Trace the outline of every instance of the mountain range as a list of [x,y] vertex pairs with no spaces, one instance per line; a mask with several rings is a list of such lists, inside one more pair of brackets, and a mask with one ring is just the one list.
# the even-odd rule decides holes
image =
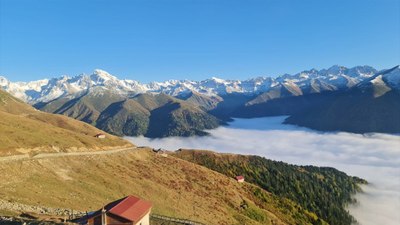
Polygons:
[[383,133],[400,133],[400,93],[399,89],[400,79],[399,67],[395,68],[378,73],[371,77],[359,83],[355,87],[343,92],[335,92],[324,96],[320,96],[320,102],[313,105],[313,107],[309,107],[298,113],[292,115],[284,122],[323,131],[346,131],[358,133],[380,132]]
[[113,92],[118,95],[129,96],[141,93],[163,93],[173,96],[177,96],[184,95],[191,92],[195,92],[209,96],[218,96],[236,93],[251,95],[255,95],[269,91],[278,87],[282,87],[293,94],[297,94],[314,93],[329,90],[335,90],[344,89],[353,86],[365,78],[371,77],[378,71],[370,66],[359,66],[351,68],[336,65],[326,69],[319,70],[313,69],[301,72],[293,75],[285,74],[275,78],[269,77],[260,77],[244,80],[224,80],[215,77],[201,81],[180,80],[171,80],[163,82],[152,82],[147,84],[143,84],[134,80],[121,80],[105,71],[97,69],[90,75],[82,74],[73,77],[63,76],[58,78],[46,79],[28,82],[12,82],[0,76],[0,86],[10,93],[26,102],[33,104],[41,102],[48,102],[63,97],[74,98],[83,94],[97,87],[102,87]]
[[[73,77],[65,76],[58,78],[27,82],[11,82],[0,76],[0,87],[24,101],[33,105],[38,109],[48,112],[62,114],[84,121],[113,134],[134,136],[139,135],[150,137],[204,135],[206,129],[211,129],[223,124],[232,117],[244,117],[248,118],[265,116],[290,115],[286,122],[319,130],[338,131],[347,131],[359,133],[370,132],[384,132],[395,133],[400,132],[400,126],[396,117],[399,113],[400,70],[398,66],[388,70],[379,71],[369,66],[359,66],[351,68],[336,65],[326,69],[319,70],[313,69],[291,75],[287,74],[275,77],[260,77],[244,80],[225,80],[213,77],[202,81],[174,80],[144,84],[133,80],[122,80],[102,70],[96,70],[90,75],[83,74]],[[387,117],[396,120],[388,128]],[[367,110],[365,108],[375,104],[380,105]],[[337,119],[344,119],[339,123],[331,123]],[[390,109],[389,117],[381,111],[386,112]],[[360,97],[347,98],[356,94]],[[357,123],[353,118],[359,118]],[[350,109],[348,105],[355,106]]]

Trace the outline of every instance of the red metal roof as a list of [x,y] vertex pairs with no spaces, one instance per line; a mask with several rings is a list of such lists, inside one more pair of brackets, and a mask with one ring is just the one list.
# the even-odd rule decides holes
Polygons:
[[[133,222],[137,222],[141,220],[150,210],[152,206],[151,202],[147,201],[144,200],[134,196],[128,196],[110,203],[104,206],[104,210],[105,209],[107,213],[110,213],[118,216]],[[100,214],[101,214],[102,209],[101,209],[97,211],[92,215],[88,218],[95,217]]]
[[153,205],[149,202],[138,198],[139,197],[131,196],[127,196],[121,201],[109,210],[109,212],[113,214],[124,218],[134,222],[138,222],[141,219],[148,213],[152,206]]
[[241,180],[245,178],[242,176],[236,176],[237,181],[238,180]]

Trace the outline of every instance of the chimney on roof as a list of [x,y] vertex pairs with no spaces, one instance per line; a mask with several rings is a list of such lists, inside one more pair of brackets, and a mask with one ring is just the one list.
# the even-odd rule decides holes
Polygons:
[[101,213],[102,225],[107,225],[106,211],[103,206]]

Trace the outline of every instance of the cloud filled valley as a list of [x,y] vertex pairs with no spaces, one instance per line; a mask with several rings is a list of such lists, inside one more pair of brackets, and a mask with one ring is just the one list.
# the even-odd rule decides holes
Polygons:
[[301,165],[327,166],[334,167],[345,172],[350,175],[358,176],[367,179],[370,184],[363,187],[364,193],[357,194],[357,204],[349,206],[350,212],[361,225],[384,224],[398,224],[400,220],[398,212],[400,208],[400,135],[370,134],[362,135],[343,132],[335,133],[317,132],[294,126],[281,124],[285,117],[267,117],[254,119],[237,119],[227,127],[220,127],[210,131],[211,135],[204,137],[173,137],[158,139],[152,139],[141,137],[126,137],[137,145],[141,145],[172,150],[184,148],[204,149],[230,153],[260,155],[270,159]]

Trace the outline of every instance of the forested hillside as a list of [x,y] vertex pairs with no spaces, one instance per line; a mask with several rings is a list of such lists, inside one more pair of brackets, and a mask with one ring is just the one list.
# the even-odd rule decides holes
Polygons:
[[243,175],[247,182],[253,183],[278,196],[288,198],[296,202],[306,209],[314,213],[332,225],[351,225],[354,219],[347,211],[345,206],[353,201],[352,195],[361,190],[359,185],[367,182],[359,178],[349,176],[344,173],[333,168],[309,166],[297,166],[271,160],[257,156],[251,156],[227,154],[220,154],[208,151],[180,150],[174,153],[174,156],[181,158],[206,167],[231,177],[239,175]]
[[[294,225],[298,224],[309,225],[325,222],[298,204],[291,200],[274,195],[253,184],[247,183],[237,183],[234,179],[206,168],[172,156],[165,157],[146,148],[141,148],[136,150],[103,155],[69,156],[12,161],[0,163],[0,180],[5,181],[0,183],[0,212],[2,216],[8,211],[2,211],[1,201],[9,202],[16,206],[20,204],[61,209],[73,209],[77,211],[89,212],[97,209],[106,203],[128,195],[135,195],[152,202],[153,206],[152,212],[161,215],[198,221],[208,225]],[[12,211],[13,215],[19,215],[24,212],[24,208],[18,207]]]

